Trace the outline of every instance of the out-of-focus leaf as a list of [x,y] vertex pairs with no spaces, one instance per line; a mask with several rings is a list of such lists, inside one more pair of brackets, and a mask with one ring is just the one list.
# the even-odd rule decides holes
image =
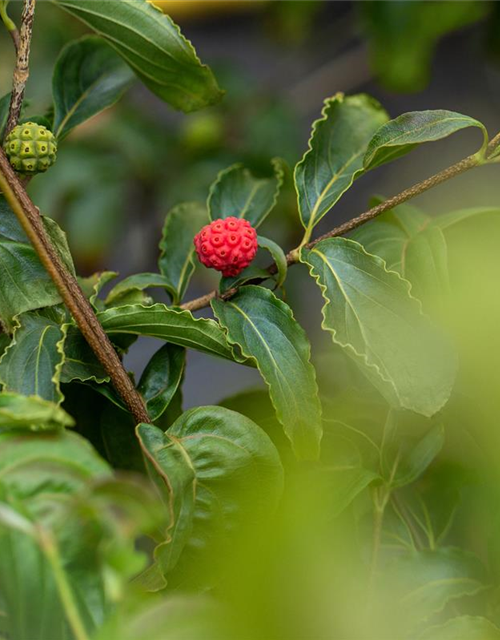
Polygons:
[[[48,637],[54,640],[67,640],[67,634],[63,624],[64,614],[51,570],[37,543],[35,526],[26,515],[10,505],[2,501],[0,507],[0,528],[0,588],[5,613],[2,620],[2,631],[6,633],[7,637],[21,640]],[[30,615],[25,614],[29,607]],[[12,576],[19,576],[15,581]]]
[[146,86],[159,97],[176,108],[187,112],[199,109],[218,102],[223,95],[210,69],[201,64],[191,43],[182,36],[179,29],[168,16],[164,15],[145,0],[87,0],[83,3],[79,0],[55,0],[56,4],[81,20],[107,41],[127,63]]
[[55,404],[44,400],[38,397],[29,397],[14,393],[2,392],[0,395],[0,429],[18,429],[45,430],[50,431],[73,426],[75,421],[62,409]]
[[500,222],[500,208],[481,207],[479,208],[473,208],[453,211],[435,218],[434,224],[440,228],[445,233],[457,225],[459,225],[475,218],[480,218],[483,216],[490,217],[497,217]]
[[415,439],[400,427],[397,417],[391,412],[385,430],[382,453],[382,467],[386,482],[391,486],[396,488],[412,483],[422,475],[442,449],[445,440],[443,425],[439,423],[431,426],[423,436]]
[[[95,561],[98,546],[93,546],[95,528],[82,531],[82,523],[69,516],[69,497],[84,489],[91,479],[108,477],[109,469],[84,439],[69,432],[61,431],[53,434],[32,434],[9,432],[0,434],[0,497],[33,523],[34,536],[26,536],[0,527],[0,590],[6,614],[6,627],[10,637],[25,640],[32,638],[49,638],[56,640],[68,640],[68,629],[65,608],[60,599],[53,564],[46,556],[46,544],[42,545],[40,533],[44,531],[44,542],[50,539],[53,552],[58,553],[62,578],[69,582],[81,619],[90,632],[103,612],[103,585]],[[85,550],[85,562],[78,566],[83,538],[89,545]]]
[[63,346],[65,338],[62,328],[57,324],[35,313],[26,313],[18,318],[12,341],[2,357],[0,363],[0,383],[5,391],[15,392],[27,396],[36,396],[54,403],[59,404],[63,399],[60,387],[60,379],[64,356]]
[[460,130],[470,127],[479,127],[483,134],[483,149],[488,141],[488,135],[486,129],[482,123],[470,117],[454,112],[443,110],[431,110],[405,113],[386,123],[379,128],[369,143],[364,160],[364,170],[369,170],[396,159],[408,153],[417,146],[423,143],[436,141],[446,137]]
[[178,640],[182,638],[186,640],[229,640],[235,637],[235,628],[227,633],[227,618],[217,605],[205,595],[171,595],[158,600],[146,601],[138,606],[131,606],[126,603],[118,607],[111,618],[106,622],[94,640],[142,640],[146,631],[148,640]]
[[445,237],[440,228],[434,225],[430,225],[416,235],[408,244],[404,260],[404,270],[403,277],[412,283],[411,293],[423,302],[425,311],[429,306],[433,306],[440,302],[445,303],[450,292],[450,287],[448,265],[448,251]]
[[367,252],[379,256],[385,260],[388,270],[395,270],[412,284],[412,294],[424,303],[424,307],[427,311],[427,302],[434,304],[445,301],[449,293],[449,280],[446,239],[438,223],[439,218],[434,220],[414,207],[404,204],[386,212],[367,224],[357,229],[351,234],[351,238],[363,245]]
[[359,5],[370,40],[371,50],[371,64],[380,81],[390,89],[405,92],[419,92],[427,85],[433,53],[440,38],[449,33],[481,18],[487,10],[488,3],[483,3],[467,0],[460,2],[429,2],[423,1],[407,2],[403,0],[391,1],[364,2]]
[[61,53],[55,65],[53,79],[54,119],[53,131],[55,136],[60,139],[68,135],[72,129],[113,104],[119,99],[135,77],[130,69],[110,47],[107,43],[97,37],[91,36],[68,44]]
[[[407,248],[413,238],[431,223],[432,218],[410,204],[402,204],[382,214],[366,224],[359,227],[350,234],[350,238],[362,244],[367,252],[381,257],[386,263],[388,270],[396,271],[402,275],[404,274],[404,260]],[[370,206],[374,206],[383,202],[383,198],[372,199]]]
[[295,168],[295,179],[300,217],[308,238],[314,227],[335,204],[358,176],[364,171],[363,160],[370,141],[378,128],[388,120],[387,114],[377,101],[365,95],[360,95],[344,97],[342,93],[326,100],[321,118],[314,123],[309,144],[309,149]]
[[[173,525],[169,532],[170,538],[156,549],[156,556],[170,583],[214,581],[213,569],[219,564],[218,553],[228,545],[236,532],[257,522],[275,509],[282,490],[283,472],[278,453],[268,436],[248,418],[221,407],[201,407],[185,412],[166,433],[151,425],[138,425],[137,430],[152,476],[161,488],[173,517]],[[213,571],[203,571],[209,565]]]
[[274,176],[270,178],[259,178],[255,176],[241,164],[236,164],[221,172],[211,187],[208,202],[209,213],[211,220],[230,217],[245,218],[255,229],[261,224],[276,204],[283,181],[283,170],[281,164],[277,161],[273,161]]
[[322,8],[321,1],[314,0],[303,3],[298,3],[294,0],[282,0],[281,2],[271,5],[269,8],[273,33],[280,43],[282,42],[289,46],[298,45],[307,41],[311,36],[313,32],[315,24],[315,20]]
[[500,640],[500,629],[486,618],[477,616],[458,616],[449,620],[444,624],[431,627],[418,636],[418,640]]
[[111,336],[130,335],[144,335],[160,338],[177,345],[198,350],[213,355],[240,362],[245,361],[235,353],[228,343],[224,332],[220,326],[212,320],[203,318],[195,319],[189,311],[180,311],[169,308],[162,304],[156,304],[149,307],[144,307],[140,305],[130,305],[106,310],[98,315],[100,321],[105,331]]
[[173,304],[180,304],[195,268],[194,251],[194,237],[204,224],[208,223],[208,215],[206,207],[199,203],[193,202],[178,205],[168,213],[165,219],[160,246],[161,253],[158,264],[161,273],[168,283],[167,290],[171,296]]
[[303,330],[294,318],[291,309],[270,291],[261,287],[247,285],[228,301],[214,300],[212,306],[216,315],[227,331],[229,341],[239,346],[244,356],[254,360],[270,390],[270,395],[278,417],[298,457],[304,459],[316,459],[319,454],[319,445],[321,437],[321,406],[319,401],[314,369],[310,362],[310,345]]
[[355,498],[375,480],[380,479],[379,475],[373,471],[364,467],[362,457],[354,442],[340,434],[335,434],[334,438],[329,437],[322,447],[321,468],[317,470],[315,480],[322,489],[325,496],[327,496],[328,516],[335,517],[339,515],[352,503]]
[[35,536],[35,530],[31,522],[21,514],[5,503],[0,502],[0,526],[33,537]]
[[410,284],[395,273],[387,271],[385,264],[379,257],[369,254],[356,242],[342,238],[333,238],[322,241],[311,250],[303,250],[301,259],[310,266],[311,274],[318,282],[327,304],[323,307],[323,327],[332,333],[332,339],[360,364],[362,370],[393,406],[409,409],[426,416],[431,416],[441,409],[449,398],[456,374],[456,358],[450,346],[422,313],[419,302],[410,296]]
[[182,379],[185,363],[185,350],[177,345],[166,344],[155,353],[147,365],[142,375],[138,386],[138,390],[144,398],[151,422],[155,422],[165,411],[177,390]]
[[[61,299],[57,290],[50,277],[40,262],[38,257],[13,213],[4,198],[0,195],[0,280],[3,284],[0,288],[0,319],[9,330],[13,328],[13,317],[23,312],[60,303]],[[57,248],[64,263],[74,272],[71,258],[64,234],[53,220],[44,217],[44,225],[49,236]]]
[[99,457],[89,443],[84,438],[65,430],[51,433],[32,433],[13,431],[0,433],[0,474],[3,486],[7,489],[10,495],[20,499],[28,498],[40,491],[48,493],[66,493],[82,488],[91,477],[104,477],[110,474],[109,466]]
[[393,604],[410,617],[416,620],[429,618],[432,614],[441,611],[449,601],[468,596],[472,596],[483,590],[487,584],[487,577],[484,567],[476,556],[461,549],[450,547],[445,547],[433,550],[424,550],[400,556],[388,567],[388,575],[393,576],[396,596],[396,600]]

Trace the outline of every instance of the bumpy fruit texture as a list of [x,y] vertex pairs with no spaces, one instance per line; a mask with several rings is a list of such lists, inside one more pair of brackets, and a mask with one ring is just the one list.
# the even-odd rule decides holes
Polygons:
[[232,277],[236,276],[251,263],[255,256],[258,248],[257,233],[247,220],[234,217],[216,220],[202,228],[194,239],[195,248],[200,261],[207,267],[221,271],[224,277]]
[[56,161],[57,145],[56,140],[52,132],[42,125],[31,122],[27,122],[16,126],[9,134],[6,138],[4,144],[4,149],[11,165],[15,171],[22,174],[31,175],[45,171]]

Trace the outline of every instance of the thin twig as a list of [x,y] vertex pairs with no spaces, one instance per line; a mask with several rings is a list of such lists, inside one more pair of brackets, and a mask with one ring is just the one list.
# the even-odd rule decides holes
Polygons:
[[[330,231],[305,245],[305,249],[310,249],[323,240],[330,238],[342,236],[389,210],[440,184],[481,164],[482,160],[475,154],[468,157],[427,179],[418,183],[356,217],[336,227]],[[211,300],[219,295],[215,290],[207,294],[183,304],[181,308],[192,311],[200,310],[210,305]],[[300,248],[298,247],[287,254],[286,258],[288,266],[292,266],[300,261]],[[500,143],[500,133],[489,144],[486,151],[486,158]],[[220,296],[224,301],[230,298],[238,291],[238,287],[234,287]],[[272,264],[267,270],[270,276],[276,273],[276,265]],[[262,282],[265,278],[252,280],[252,284]]]
[[86,340],[110,377],[116,390],[124,401],[137,422],[150,422],[142,399],[132,383],[108,337],[101,326],[90,304],[72,274],[67,270],[47,235],[38,210],[29,197],[24,187],[12,169],[3,151],[0,148],[0,190],[18,219],[46,270],[49,274]]
[[9,113],[5,130],[5,137],[17,125],[21,113],[26,85],[29,75],[29,61],[34,18],[35,12],[36,0],[24,0],[24,4],[17,47],[17,53],[16,66],[13,75],[13,81]]

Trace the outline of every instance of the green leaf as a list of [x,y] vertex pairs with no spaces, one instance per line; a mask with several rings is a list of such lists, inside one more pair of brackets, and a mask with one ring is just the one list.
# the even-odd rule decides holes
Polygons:
[[386,426],[382,452],[382,468],[387,483],[394,488],[410,484],[422,476],[429,466],[440,452],[444,444],[445,438],[443,425],[439,423],[432,425],[422,437],[413,438],[407,433],[410,429],[403,430],[400,422],[394,415],[390,415]]
[[196,583],[214,580],[213,570],[221,565],[219,553],[234,541],[235,532],[243,533],[249,525],[261,522],[261,518],[275,509],[283,487],[283,472],[277,451],[267,435],[254,423],[246,417],[221,407],[200,407],[184,413],[166,433],[151,425],[142,424],[137,427],[137,433],[150,466],[150,473],[161,487],[173,514],[173,525],[169,532],[171,538],[157,549],[156,556],[170,584],[192,580]]
[[211,186],[207,204],[211,220],[230,217],[245,218],[255,229],[261,224],[276,204],[283,181],[283,170],[281,165],[276,159],[273,163],[274,175],[270,178],[259,178],[255,176],[241,164],[236,164],[222,171]]
[[445,303],[450,292],[450,286],[448,264],[448,250],[445,237],[441,229],[434,225],[430,225],[414,237],[407,247],[405,256],[403,277],[412,283],[412,294],[423,302],[426,311],[428,304],[432,305],[438,302]]
[[436,217],[433,223],[437,226],[446,234],[446,232],[456,226],[471,220],[476,217],[488,216],[496,217],[500,221],[500,208],[484,207],[478,207],[449,212],[449,213]]
[[[5,612],[2,618],[2,632],[6,633],[8,638],[23,639],[49,637],[54,640],[66,640],[67,636],[63,623],[64,614],[51,570],[39,547],[37,539],[37,528],[24,512],[21,505],[6,503],[4,498],[0,504],[0,590],[2,594],[2,601]],[[30,609],[30,615],[26,616],[26,609]]]
[[189,311],[180,311],[169,308],[162,304],[156,304],[146,308],[141,305],[130,305],[109,309],[99,314],[98,317],[105,331],[112,337],[123,335],[144,335],[160,338],[174,344],[231,360],[245,361],[235,353],[228,343],[224,332],[220,326],[212,320],[203,318],[195,319]]
[[45,430],[50,431],[73,426],[75,421],[62,409],[55,404],[44,400],[38,397],[29,397],[13,393],[3,392],[0,395],[0,429],[18,429]]
[[322,489],[321,493],[327,497],[327,511],[329,517],[337,517],[352,503],[355,498],[375,480],[380,480],[380,476],[373,471],[364,467],[362,456],[356,444],[344,436],[337,433],[331,434],[326,427],[322,443],[321,467],[315,471],[316,476],[315,480]]
[[136,291],[140,291],[151,288],[163,288],[170,292],[170,283],[169,279],[160,274],[152,273],[141,273],[139,274],[135,274],[124,279],[117,284],[113,288],[109,293],[105,301],[106,306],[113,305],[126,294]]
[[[132,607],[127,601],[121,603],[106,621],[94,640],[138,640],[144,636],[145,624],[147,624],[147,640],[221,640],[227,638],[234,638],[240,633],[236,630],[228,631],[227,616],[215,601],[203,594],[180,594],[164,595],[159,599],[137,599]],[[156,591],[158,584],[163,584],[154,571],[151,571]]]
[[63,351],[64,333],[59,325],[43,317],[33,313],[26,313],[18,318],[18,325],[15,329],[13,339],[0,361],[0,383],[5,391],[15,392],[27,396],[37,396],[60,405],[63,398],[60,388],[60,377],[64,354]]
[[190,42],[182,36],[179,29],[172,20],[145,0],[87,0],[83,3],[79,0],[55,0],[56,4],[81,20],[109,43],[132,69],[141,80],[152,92],[175,108],[187,112],[203,108],[219,101],[223,95],[210,69],[201,64]]
[[194,237],[203,226],[209,222],[206,207],[200,203],[192,202],[176,206],[168,213],[165,219],[160,246],[161,253],[158,264],[160,272],[169,283],[167,290],[172,298],[172,303],[176,305],[181,302],[195,268],[194,251]]
[[386,212],[353,232],[350,237],[363,245],[366,251],[384,259],[387,265],[387,269],[396,271],[412,284],[412,294],[423,302],[445,301],[450,289],[449,280],[447,243],[443,233],[436,221],[412,206],[404,204]]
[[226,329],[230,343],[239,345],[244,356],[254,360],[264,380],[268,384],[273,405],[297,456],[303,459],[318,459],[321,430],[321,406],[319,401],[314,369],[310,362],[310,347],[306,334],[294,318],[291,309],[270,291],[261,287],[247,285],[228,301],[212,300],[212,306],[215,314]]
[[0,526],[10,529],[16,532],[25,534],[34,538],[36,534],[36,531],[31,522],[31,521],[5,503],[0,503]]
[[272,277],[267,270],[252,264],[246,268],[236,276],[232,277],[221,277],[219,284],[219,290],[221,294],[225,293],[231,289],[242,285],[246,283],[259,278],[263,280],[266,280]]
[[387,567],[389,574],[394,576],[397,598],[394,605],[416,619],[429,618],[433,613],[441,611],[450,601],[467,596],[472,596],[485,589],[487,576],[484,567],[476,556],[463,550],[450,547],[446,547],[433,550],[424,550],[396,557],[393,565]]
[[441,409],[450,396],[456,373],[456,358],[450,346],[421,312],[420,303],[409,294],[410,284],[394,272],[388,272],[382,259],[367,253],[359,243],[342,238],[332,238],[320,242],[312,250],[302,250],[301,260],[309,265],[311,274],[317,280],[326,303],[323,309],[323,328],[331,333],[334,342],[342,347],[358,364],[363,372],[394,407],[406,408],[426,416],[431,416]]
[[53,119],[52,115],[49,111],[46,115],[32,115],[23,117],[19,119],[19,124],[21,124],[29,122],[33,122],[40,125],[45,126],[47,129],[52,130],[53,123]]
[[[54,640],[67,640],[68,632],[65,622],[65,613],[53,576],[53,565],[46,560],[40,544],[40,532],[45,531],[44,540],[51,540],[53,551],[58,550],[64,577],[69,583],[82,619],[90,631],[103,614],[104,586],[98,571],[97,548],[102,553],[105,549],[98,536],[98,523],[94,520],[91,527],[85,527],[81,517],[69,511],[75,492],[86,489],[90,480],[110,476],[110,470],[83,438],[65,431],[55,433],[31,434],[11,432],[0,434],[0,499],[4,500],[23,516],[33,521],[33,530],[37,535],[37,541],[0,527],[0,591],[7,616],[5,620],[9,637],[27,640],[31,638],[50,638]],[[83,548],[84,539],[88,545]]]
[[[234,287],[238,287],[247,282],[257,279],[266,280],[273,277],[267,270],[256,266],[253,264],[243,270],[239,275],[232,277],[222,277],[220,281],[219,288],[220,292],[224,293]],[[286,256],[280,246],[271,240],[258,235],[258,246],[265,249],[271,254],[277,269],[275,277],[276,283],[276,287],[281,287],[286,278],[287,272],[287,263]]]
[[276,279],[277,287],[282,286],[287,276],[287,261],[285,253],[279,245],[270,239],[258,235],[258,243],[259,247],[266,249],[269,251],[276,266],[277,270]]
[[59,139],[66,137],[72,129],[89,119],[101,111],[113,105],[130,85],[134,77],[129,68],[106,42],[95,36],[90,36],[68,44],[62,51],[55,65],[53,77],[54,122],[53,129],[54,135]]
[[[367,223],[354,230],[350,235],[351,239],[361,243],[367,252],[381,257],[386,263],[388,270],[392,270],[404,275],[404,260],[408,246],[414,237],[426,228],[432,222],[432,218],[415,207],[408,204],[403,204],[389,210]],[[385,200],[377,197],[370,202],[370,206],[376,206]]]
[[95,273],[88,277],[82,278],[78,278],[79,285],[91,304],[96,308],[97,307],[96,302],[98,300],[98,296],[102,288],[109,282],[118,276],[118,272],[108,271],[104,271]]
[[500,629],[490,621],[485,618],[477,616],[458,616],[441,625],[434,626],[424,631],[418,638],[418,640],[500,640]]
[[[135,433],[136,423],[127,408],[120,408],[116,405],[108,403],[100,417],[100,433],[106,454],[106,458],[115,469],[145,474],[145,466],[143,454]],[[101,391],[106,385],[96,385],[95,389]]]
[[23,433],[12,431],[0,433],[0,475],[2,484],[12,496],[21,499],[34,497],[38,492],[51,493],[67,493],[82,488],[91,477],[106,477],[110,475],[110,468],[97,454],[90,444],[83,438],[71,432],[62,430],[50,433]]
[[396,159],[404,155],[420,144],[440,140],[462,129],[470,127],[479,127],[483,134],[483,150],[488,142],[488,134],[482,123],[470,117],[455,112],[443,110],[430,110],[405,113],[381,126],[370,141],[364,160],[364,170],[369,170]]
[[377,101],[363,94],[345,97],[341,93],[325,101],[322,117],[313,124],[312,134],[309,143],[309,149],[295,168],[295,179],[300,217],[308,239],[313,228],[336,203],[353,182],[363,171],[363,159],[370,141],[377,130],[389,117]]
[[177,390],[182,379],[185,365],[185,350],[177,345],[166,344],[155,353],[147,365],[141,377],[138,388],[145,401],[149,417],[153,423],[164,413]]
[[[65,325],[62,330],[67,334],[63,346],[64,354],[64,358],[61,371],[60,382],[64,383],[68,383],[75,380],[84,381],[92,380],[97,383],[109,382],[110,378],[90,347],[78,328],[73,325]],[[1,361],[0,363],[0,372],[1,370]]]
[[244,415],[260,426],[264,430],[274,443],[280,454],[281,459],[285,464],[289,459],[293,465],[294,459],[290,443],[284,432],[281,424],[277,419],[275,410],[266,388],[258,388],[246,390],[223,400],[218,404],[226,408]]
[[[26,311],[57,304],[61,302],[60,296],[50,277],[40,262],[38,257],[13,213],[4,198],[0,195],[0,281],[2,285],[0,289],[0,319],[7,329],[12,330],[14,326],[14,316]],[[74,274],[74,269],[64,233],[60,229],[54,221],[48,218],[43,218],[44,224],[49,236],[57,248],[64,263]]]
[[3,133],[7,120],[9,111],[11,95],[12,94],[8,93],[0,99],[0,139],[4,140],[3,139]]

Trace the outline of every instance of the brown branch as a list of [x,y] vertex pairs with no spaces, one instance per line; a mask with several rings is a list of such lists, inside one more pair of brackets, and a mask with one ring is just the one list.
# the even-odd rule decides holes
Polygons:
[[[24,5],[21,20],[21,25],[17,40],[17,44],[16,49],[17,53],[16,66],[13,75],[13,81],[9,113],[5,130],[5,137],[17,125],[21,113],[26,85],[29,75],[29,61],[36,0],[24,0]],[[10,33],[16,43],[15,31]]]
[[36,251],[43,265],[49,274],[86,340],[110,377],[116,390],[124,401],[137,422],[149,422],[149,418],[142,398],[133,385],[108,337],[101,326],[92,308],[72,274],[67,270],[47,235],[38,210],[30,199],[23,186],[11,167],[3,151],[0,148],[0,189],[15,214]]
[[[304,248],[311,249],[320,241],[330,238],[342,236],[387,211],[444,182],[481,164],[481,158],[476,154],[466,158],[429,178],[416,184],[397,195],[372,208],[358,216],[336,227],[327,233],[306,244]],[[181,308],[192,311],[200,310],[210,305],[211,300],[220,295],[216,290],[183,304]],[[288,253],[286,257],[288,266],[292,266],[300,261],[299,247]],[[490,143],[486,150],[486,158],[500,143],[500,133]],[[237,286],[219,296],[224,300],[229,299],[239,290]],[[276,273],[276,265],[272,264],[267,270],[270,276]],[[257,284],[265,280],[265,278],[252,280],[252,284]]]

